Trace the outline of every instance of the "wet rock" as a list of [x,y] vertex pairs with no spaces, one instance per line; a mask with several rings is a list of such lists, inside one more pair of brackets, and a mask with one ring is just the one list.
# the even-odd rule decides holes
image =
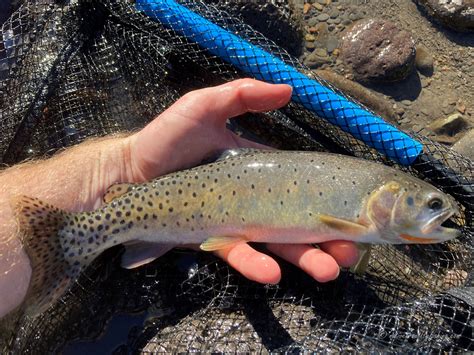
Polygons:
[[452,149],[461,154],[465,157],[470,159],[474,162],[474,129],[470,129],[463,137],[452,146]]
[[439,135],[443,135],[452,137],[459,133],[465,129],[469,126],[469,124],[462,114],[456,113],[444,118],[438,119],[432,122],[428,127],[430,130]]
[[433,58],[426,47],[420,45],[416,47],[416,50],[415,65],[419,72],[426,76],[431,76],[433,73]]
[[342,39],[341,46],[341,59],[353,72],[355,79],[361,81],[372,81],[376,82],[391,81],[396,81],[405,78],[411,71],[414,65],[415,55],[415,47],[414,42],[411,36],[408,32],[401,30],[392,22],[378,19],[369,19],[360,21],[347,30]]
[[474,1],[470,0],[416,0],[417,3],[432,17],[447,27],[454,30],[462,32],[474,31]]
[[308,66],[308,67],[312,69],[320,67],[323,64],[329,63],[333,60],[329,56],[326,49],[322,48],[317,48],[309,55],[308,55],[304,61],[304,64]]

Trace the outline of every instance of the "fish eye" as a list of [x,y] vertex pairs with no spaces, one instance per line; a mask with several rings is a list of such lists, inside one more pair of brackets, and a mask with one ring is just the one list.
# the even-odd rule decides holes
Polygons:
[[431,199],[428,202],[428,207],[432,210],[440,210],[443,206],[443,201],[439,198],[436,197]]

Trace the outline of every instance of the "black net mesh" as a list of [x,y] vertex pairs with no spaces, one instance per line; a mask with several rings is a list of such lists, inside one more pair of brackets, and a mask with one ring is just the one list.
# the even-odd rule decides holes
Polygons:
[[[345,270],[335,282],[320,284],[284,262],[282,282],[277,286],[262,286],[247,280],[211,255],[177,250],[136,271],[125,271],[118,266],[119,249],[111,250],[87,270],[72,290],[48,312],[37,319],[6,319],[0,326],[2,333],[0,344],[5,352],[21,353],[80,352],[88,351],[124,353],[176,351],[392,351],[403,352],[452,351],[474,351],[473,318],[472,224],[473,198],[472,192],[473,162],[418,134],[411,134],[424,145],[424,154],[409,168],[400,167],[363,143],[296,104],[291,104],[280,111],[243,117],[229,125],[236,132],[282,149],[321,150],[353,155],[393,165],[431,182],[454,196],[462,206],[462,216],[450,222],[463,230],[461,238],[439,245],[377,246],[372,249],[366,272],[360,275]],[[185,92],[245,76],[242,72],[175,32],[136,11],[134,1],[74,1],[32,0],[23,2],[2,27],[0,41],[0,158],[5,166],[25,159],[52,153],[88,138],[141,127]],[[224,11],[224,2],[212,5],[199,1],[180,1],[184,5],[208,19],[255,44],[303,72],[313,75],[282,48],[253,29],[237,16]]]

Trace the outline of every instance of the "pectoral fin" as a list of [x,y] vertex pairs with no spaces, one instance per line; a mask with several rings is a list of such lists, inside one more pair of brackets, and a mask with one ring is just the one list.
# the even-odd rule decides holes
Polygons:
[[368,233],[368,227],[364,225],[351,221],[332,216],[329,215],[319,214],[318,217],[321,222],[327,226],[340,232],[353,236],[359,236]]
[[236,244],[246,240],[240,236],[218,236],[216,237],[211,237],[209,238],[200,245],[200,249],[204,251],[213,251],[228,248]]
[[109,203],[113,200],[132,190],[133,186],[133,184],[125,183],[118,183],[111,185],[106,191],[103,197],[103,202],[105,203]]

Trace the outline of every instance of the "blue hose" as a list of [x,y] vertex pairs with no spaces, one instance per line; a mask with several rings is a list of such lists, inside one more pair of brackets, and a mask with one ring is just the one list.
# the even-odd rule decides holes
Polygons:
[[292,100],[303,105],[304,107],[337,126],[396,162],[405,165],[411,165],[422,152],[423,148],[422,144],[412,138],[360,106],[303,74],[273,55],[231,33],[172,0],[137,0],[136,6],[138,10],[159,21],[165,26],[188,38],[218,57],[257,79],[280,84],[287,84],[293,87]]

